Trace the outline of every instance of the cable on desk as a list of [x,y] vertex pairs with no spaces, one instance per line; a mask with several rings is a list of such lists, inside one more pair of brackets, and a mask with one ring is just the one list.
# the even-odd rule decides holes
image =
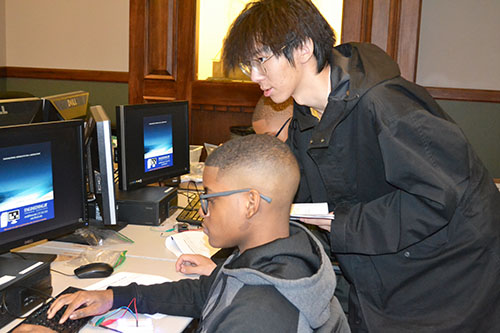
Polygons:
[[[120,331],[107,327],[107,326],[112,324],[123,317],[128,312],[129,312],[134,316],[136,323],[136,327],[138,327],[138,313],[136,303],[136,298],[134,297],[131,301],[128,306],[123,306],[113,311],[109,314],[105,315],[98,319],[94,325],[100,327],[108,328],[119,332]],[[125,310],[119,318],[106,320],[107,319],[121,311],[121,310]],[[130,309],[130,307],[133,303],[134,307],[135,313]]]
[[121,252],[119,257],[113,267],[113,269],[115,269],[122,265],[125,261],[126,260],[126,256],[127,250]]
[[[204,189],[199,189],[197,184],[195,181],[191,180],[188,182],[187,189],[183,189],[187,192],[185,193],[180,192],[181,194],[186,196],[188,198],[188,202],[187,206],[182,209],[187,210],[198,210],[195,206],[195,205],[198,200],[197,199],[193,205],[193,202],[199,195],[204,193]],[[189,185],[193,184],[194,185],[194,189]]]
[[62,275],[69,276],[71,277],[76,275],[73,274],[69,274],[56,270],[51,268],[50,271],[61,274]]

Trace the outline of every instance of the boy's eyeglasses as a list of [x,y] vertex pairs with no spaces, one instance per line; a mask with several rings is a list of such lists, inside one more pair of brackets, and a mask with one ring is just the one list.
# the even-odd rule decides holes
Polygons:
[[[213,193],[207,194],[201,194],[200,197],[200,204],[204,215],[208,215],[208,200],[206,199],[217,197],[225,196],[229,196],[237,193],[248,192],[252,190],[253,189],[248,188],[247,189],[243,189],[227,191]],[[264,200],[269,203],[273,200],[269,197],[259,193],[259,196]]]
[[[275,54],[274,53],[269,56],[265,57],[259,57],[251,60],[247,63],[240,63],[239,66],[242,72],[249,77],[251,77],[251,75],[252,71],[256,71],[262,75],[266,75],[267,71],[264,65],[265,62],[272,58]],[[279,53],[284,50],[284,48],[288,45],[284,45],[278,52]]]
[[275,137],[278,137],[285,127],[290,121],[292,118],[293,117],[289,117],[283,124],[280,129],[279,129],[275,135]]

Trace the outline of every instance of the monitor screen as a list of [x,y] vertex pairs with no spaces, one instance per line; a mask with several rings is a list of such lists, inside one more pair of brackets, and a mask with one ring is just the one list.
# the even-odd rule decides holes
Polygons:
[[86,225],[83,159],[83,121],[54,122],[3,127],[0,130],[0,253],[43,239],[51,239],[73,231],[78,228]]
[[40,122],[43,120],[42,111],[43,100],[39,98],[34,97],[32,98],[11,99],[5,100],[0,100],[0,126],[6,126],[22,124],[26,124]]
[[189,173],[188,101],[174,101],[172,102],[117,106],[117,118],[119,183],[121,190],[128,190],[140,187],[151,183],[158,182]]
[[44,104],[43,107],[43,121],[49,121],[65,120],[76,119],[85,119],[87,112],[89,93],[84,91],[75,91],[71,92],[43,97]]
[[114,180],[114,175],[111,132],[111,122],[104,110],[102,106],[98,105],[90,108],[86,121],[84,133],[86,169],[87,188],[89,204],[89,218],[99,221],[105,225],[117,225]]

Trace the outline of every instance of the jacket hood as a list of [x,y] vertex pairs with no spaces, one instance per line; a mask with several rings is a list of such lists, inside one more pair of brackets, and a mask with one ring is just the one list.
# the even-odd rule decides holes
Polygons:
[[[333,49],[332,58],[330,59],[331,69],[330,81],[332,89],[328,98],[330,104],[342,105],[336,108],[337,112],[333,113],[325,112],[322,118],[329,118],[329,121],[322,121],[319,125],[317,135],[312,137],[312,147],[327,147],[329,142],[322,132],[333,130],[338,123],[349,114],[359,101],[362,96],[372,88],[383,82],[400,76],[400,71],[396,62],[386,53],[376,45],[367,43],[346,43],[338,46]],[[301,131],[309,129],[316,126],[319,121],[315,118],[310,116],[310,110],[308,106],[300,105],[294,102],[294,118],[298,119],[298,124],[293,124],[290,126],[298,126]]]
[[[334,48],[332,65],[334,71],[338,66],[343,73],[349,76],[349,92],[348,96],[352,97],[357,96],[362,96],[366,91],[384,81],[400,76],[400,71],[396,62],[385,52],[376,45],[367,43],[349,43],[342,44]],[[332,83],[332,87],[337,87],[339,84],[339,78],[334,75],[330,79],[337,81]],[[332,95],[336,92],[332,89]]]
[[272,285],[299,310],[306,320],[311,328],[317,328],[324,324],[330,317],[330,303],[332,299],[336,283],[335,277],[330,260],[323,249],[321,243],[303,226],[294,222],[290,222],[290,237],[279,239],[265,245],[248,250],[236,258],[229,259],[222,269],[223,274],[231,276],[248,285]]

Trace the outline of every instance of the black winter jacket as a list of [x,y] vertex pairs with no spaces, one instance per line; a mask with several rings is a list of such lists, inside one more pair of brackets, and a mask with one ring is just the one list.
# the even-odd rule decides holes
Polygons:
[[328,202],[330,210],[336,213],[331,225],[330,245],[347,279],[351,282],[349,320],[352,331],[361,332],[500,332],[500,195],[491,178],[459,128],[423,88],[402,78],[397,65],[388,55],[374,45],[351,43],[335,47],[331,77],[331,92],[320,122],[311,115],[308,107],[295,104],[293,120],[290,126],[288,141],[300,164],[301,182],[296,198],[297,202]]

